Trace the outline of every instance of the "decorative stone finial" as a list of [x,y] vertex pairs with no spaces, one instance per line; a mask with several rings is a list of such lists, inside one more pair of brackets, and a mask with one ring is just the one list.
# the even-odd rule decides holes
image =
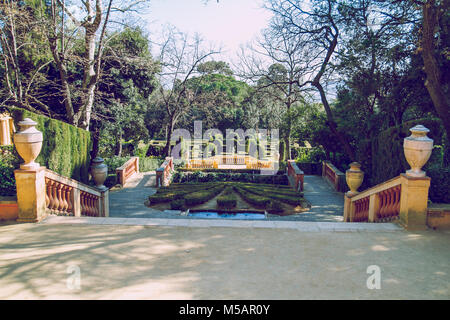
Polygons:
[[406,171],[406,176],[417,177],[425,177],[426,175],[425,171],[420,170],[426,163],[430,157],[432,152],[433,146],[433,140],[428,137],[427,134],[430,130],[422,125],[417,125],[409,130],[413,133],[404,139],[404,145],[403,143],[405,157],[408,163],[411,167],[411,169]]
[[350,191],[346,192],[348,196],[352,196],[358,194],[357,190],[361,185],[363,181],[364,176],[364,172],[360,170],[361,165],[357,162],[352,162],[350,165],[350,170],[349,168],[346,172],[346,181]]
[[26,118],[18,123],[21,128],[19,132],[15,133],[14,138],[14,143],[19,154],[23,158],[25,162],[20,165],[20,169],[25,170],[32,170],[36,169],[40,167],[39,163],[36,163],[35,160],[38,156],[42,148],[43,136],[42,132],[39,131],[34,127],[38,124],[30,118]]

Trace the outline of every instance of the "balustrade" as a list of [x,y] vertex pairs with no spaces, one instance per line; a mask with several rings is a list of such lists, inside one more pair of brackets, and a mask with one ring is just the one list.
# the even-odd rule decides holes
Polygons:
[[46,170],[45,175],[45,204],[47,209],[50,213],[59,215],[84,216],[108,216],[107,204],[102,202],[105,192],[101,192],[87,185],[85,185],[77,181],[61,176],[50,170]]

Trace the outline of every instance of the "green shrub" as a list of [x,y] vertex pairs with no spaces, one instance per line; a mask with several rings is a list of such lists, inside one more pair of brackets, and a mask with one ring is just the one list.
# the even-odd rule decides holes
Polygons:
[[20,158],[17,153],[13,146],[0,146],[0,196],[16,196],[16,190],[14,173],[14,169],[18,168],[20,164]]
[[426,168],[426,173],[431,179],[430,187],[429,192],[429,198],[432,202],[439,203],[450,203],[450,167],[443,167],[438,165],[434,165]]
[[188,194],[184,197],[186,205],[196,205],[204,203],[213,198],[220,193],[221,193],[224,188],[224,185],[220,185],[213,188],[206,190],[194,192]]
[[256,187],[242,186],[241,188],[244,190],[259,196],[265,196],[269,198],[278,200],[288,204],[296,206],[297,205],[301,205],[301,199],[300,194],[293,192],[295,193],[288,192],[282,193],[278,193],[274,190],[269,190],[261,188]]
[[185,210],[185,203],[184,199],[177,199],[170,202],[170,206],[171,210]]
[[259,207],[266,207],[270,201],[270,199],[266,197],[247,192],[247,191],[242,188],[238,186],[235,186],[234,189],[244,200],[253,205]]
[[267,206],[266,208],[267,212],[277,214],[281,213],[284,211],[283,206],[281,202],[277,200],[271,200]]
[[164,161],[164,159],[160,157],[155,157],[151,156],[153,157],[140,157],[139,160],[139,171],[142,172],[154,171],[161,166],[161,165]]
[[227,187],[221,195],[216,199],[217,203],[218,206],[224,208],[232,208],[236,207],[237,203],[237,199],[232,187]]

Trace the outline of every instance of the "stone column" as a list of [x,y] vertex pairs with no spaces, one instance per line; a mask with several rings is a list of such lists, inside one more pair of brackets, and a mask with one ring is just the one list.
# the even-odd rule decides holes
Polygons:
[[406,174],[401,174],[401,187],[400,210],[399,216],[401,224],[408,230],[419,230],[427,228],[427,212],[428,192],[431,179],[428,177],[412,177]]
[[46,192],[45,187],[45,167],[40,167],[36,169],[26,170],[19,169],[14,171],[16,180],[17,200],[19,210],[17,222],[37,222],[42,220],[46,215],[46,209],[45,196]]
[[12,145],[11,133],[12,134],[13,132],[13,128],[11,127],[11,123],[13,126],[12,118],[8,116],[4,116],[0,115],[0,145]]

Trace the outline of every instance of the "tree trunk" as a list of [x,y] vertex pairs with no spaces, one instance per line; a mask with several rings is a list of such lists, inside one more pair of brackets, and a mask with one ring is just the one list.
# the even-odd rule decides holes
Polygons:
[[166,144],[163,150],[163,155],[167,157],[170,156],[171,149],[170,146],[171,142],[171,138],[173,131],[174,126],[174,122],[173,118],[170,118],[170,121],[167,127]]
[[121,157],[122,153],[122,131],[120,130],[118,139],[116,141],[116,150],[115,155]]
[[[434,40],[435,31],[439,21],[438,14],[440,7],[436,5],[434,0],[430,0],[425,4],[423,6],[423,20],[422,43],[422,55],[424,63],[424,69],[427,76],[425,84],[431,98],[434,106],[442,122],[447,134],[447,141],[450,141],[450,112],[449,103],[443,89],[440,70],[435,55],[435,38]],[[447,155],[444,157],[447,164],[449,156]],[[446,148],[447,154],[449,148]]]
[[325,109],[327,115],[328,125],[330,129],[335,135],[338,139],[344,149],[344,150],[347,155],[352,161],[356,161],[355,156],[353,149],[350,145],[346,138],[342,133],[338,131],[336,122],[335,121],[331,109],[327,100],[325,92],[323,88],[320,83],[314,82],[313,84],[319,91],[323,105]]

